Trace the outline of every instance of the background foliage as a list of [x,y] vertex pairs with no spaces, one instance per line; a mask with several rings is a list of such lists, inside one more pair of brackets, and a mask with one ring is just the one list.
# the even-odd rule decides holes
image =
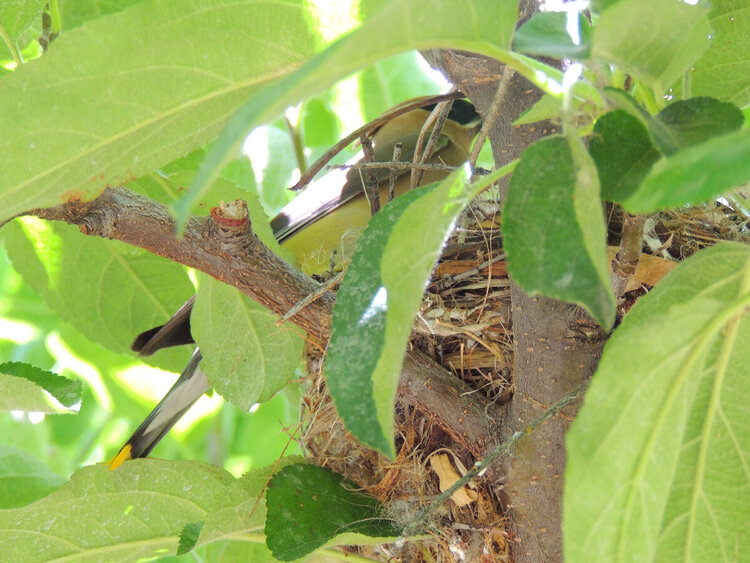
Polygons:
[[[298,172],[284,111],[303,142],[310,162],[355,126],[398,101],[440,89],[410,50],[440,46],[471,50],[500,59],[547,93],[531,114],[559,119],[565,134],[533,145],[518,162],[504,213],[504,233],[510,273],[525,290],[580,304],[607,329],[615,323],[615,298],[609,284],[600,196],[638,214],[708,201],[750,180],[750,133],[745,120],[750,93],[750,20],[739,0],[716,0],[695,6],[673,0],[594,1],[592,22],[576,15],[581,39],[566,34],[566,14],[539,14],[514,35],[516,1],[362,2],[360,12],[305,2],[270,3],[213,1],[49,2],[17,1],[6,2],[1,13],[0,151],[3,155],[0,222],[30,209],[97,194],[106,186],[121,185],[171,206],[180,221],[220,200],[247,199],[260,236],[272,244],[266,222],[290,197],[284,190]],[[111,473],[94,464],[110,457],[172,382],[165,370],[180,371],[190,351],[172,349],[145,366],[127,352],[132,336],[168,317],[198,287],[205,306],[202,319],[212,373],[226,372],[218,359],[236,353],[220,340],[209,342],[213,313],[240,310],[233,322],[267,336],[274,323],[226,288],[167,261],[118,242],[81,236],[74,228],[26,217],[3,226],[4,254],[0,258],[0,387],[5,402],[0,424],[3,487],[0,532],[3,560],[135,558],[197,550],[205,560],[270,557],[262,533],[274,534],[274,520],[257,501],[278,457],[296,452],[284,430],[296,425],[299,391],[291,384],[301,340],[288,334],[273,357],[286,362],[246,368],[261,374],[251,387],[239,381],[214,382],[223,395],[244,409],[263,399],[249,415],[216,397],[203,399],[154,452],[157,457],[210,463],[150,460]],[[750,451],[747,305],[750,301],[750,251],[742,244],[726,244],[697,253],[638,304],[613,333],[581,413],[569,435],[564,512],[565,554],[568,560],[732,560],[750,551],[750,479],[746,454]],[[436,230],[424,246],[400,244],[415,234],[400,223],[377,244],[382,288],[402,283],[397,266],[435,253],[457,212],[482,185],[467,186],[457,176],[402,203],[409,224],[430,223]],[[403,348],[424,281],[416,276],[402,302],[393,302],[393,322],[372,362],[381,372],[347,375],[372,386],[373,410],[340,412],[360,439],[392,455],[392,402],[399,366],[378,363]],[[311,475],[291,458],[275,482],[282,502],[294,503],[297,489],[331,491],[330,475]],[[331,539],[345,525],[337,523],[323,541],[309,539],[310,550],[327,542],[377,542],[398,533],[391,528],[349,529],[345,538]],[[585,63],[565,74],[527,55],[563,56]],[[79,392],[28,365],[86,382]],[[268,544],[278,558],[305,555],[277,542]],[[377,519],[377,510],[363,502],[354,519]],[[337,398],[334,365],[331,389],[340,406],[352,401],[347,388]],[[70,392],[81,401],[77,414],[71,414]],[[38,39],[54,38],[44,54]],[[579,138],[593,132],[589,149]]]

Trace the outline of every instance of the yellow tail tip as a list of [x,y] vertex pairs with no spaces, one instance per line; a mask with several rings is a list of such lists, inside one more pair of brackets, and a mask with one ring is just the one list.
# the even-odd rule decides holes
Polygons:
[[126,461],[132,459],[131,452],[131,445],[126,443],[118,453],[117,455],[110,460],[107,464],[110,470],[115,470]]

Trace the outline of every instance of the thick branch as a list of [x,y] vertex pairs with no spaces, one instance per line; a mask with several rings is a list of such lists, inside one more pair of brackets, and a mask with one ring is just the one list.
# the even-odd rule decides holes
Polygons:
[[[182,238],[176,238],[174,221],[165,206],[123,188],[109,189],[90,202],[72,201],[53,208],[33,210],[30,214],[50,220],[58,220],[77,225],[83,234],[119,240],[145,249],[176,262],[193,267],[237,288],[280,316],[322,286],[282,260],[263,245],[253,232],[245,215],[226,217],[221,209],[214,209],[210,217],[190,218]],[[431,416],[450,434],[478,458],[493,444],[493,430],[498,414],[493,406],[489,406],[463,382],[453,376],[425,355],[412,350],[405,357],[398,393],[399,401]],[[334,298],[330,292],[324,294],[294,315],[291,320],[324,345],[329,338]]]

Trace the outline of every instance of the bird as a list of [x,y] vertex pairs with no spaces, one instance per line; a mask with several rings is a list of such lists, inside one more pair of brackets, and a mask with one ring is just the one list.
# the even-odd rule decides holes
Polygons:
[[[353,168],[348,171],[343,187],[331,191],[322,184],[313,184],[288,204],[271,221],[272,230],[279,243],[296,257],[303,272],[309,275],[319,275],[331,269],[332,255],[336,256],[335,267],[340,268],[347,255],[353,251],[356,240],[369,221],[371,208],[364,194],[361,170]],[[146,457],[172,427],[211,386],[200,367],[201,353],[197,347],[188,363],[173,386],[108,463],[109,468],[114,470],[127,460]],[[481,120],[473,105],[465,99],[455,99],[429,162],[458,167],[468,161],[471,145],[481,125]],[[436,104],[429,104],[390,119],[371,133],[375,162],[386,162],[392,159],[394,145],[399,141],[403,145],[401,161],[411,162],[420,131]],[[194,295],[164,324],[139,334],[130,347],[141,356],[148,356],[163,348],[194,343],[190,330],[190,316],[195,299]],[[376,173],[379,184],[381,202],[385,203],[390,172],[386,167]],[[410,189],[410,174],[402,172],[396,183],[395,195],[399,195]],[[422,184],[439,181],[449,173],[444,170],[429,170],[423,177]]]

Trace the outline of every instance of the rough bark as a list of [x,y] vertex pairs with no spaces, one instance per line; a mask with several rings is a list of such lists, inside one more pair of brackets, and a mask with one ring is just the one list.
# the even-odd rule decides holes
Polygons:
[[[530,297],[513,282],[511,288],[514,340],[514,395],[509,407],[500,439],[504,439],[529,422],[592,375],[596,367],[603,343],[596,331],[583,330],[592,324],[577,307],[543,297]],[[502,465],[504,495],[512,533],[512,551],[515,563],[533,563],[562,560],[562,535],[561,518],[565,449],[565,433],[577,410],[576,404],[550,420],[517,445]],[[503,100],[502,108],[488,135],[496,165],[501,166],[518,157],[529,144],[556,131],[555,125],[544,123],[515,127],[511,123],[541,97],[541,91],[516,74]],[[496,60],[470,53],[451,51],[432,51],[425,54],[431,64],[445,73],[449,80],[460,87],[474,104],[484,119],[487,115],[503,72],[503,65]],[[522,2],[521,19],[526,19],[536,8],[535,1]],[[507,183],[501,186],[501,199],[505,194]]]

